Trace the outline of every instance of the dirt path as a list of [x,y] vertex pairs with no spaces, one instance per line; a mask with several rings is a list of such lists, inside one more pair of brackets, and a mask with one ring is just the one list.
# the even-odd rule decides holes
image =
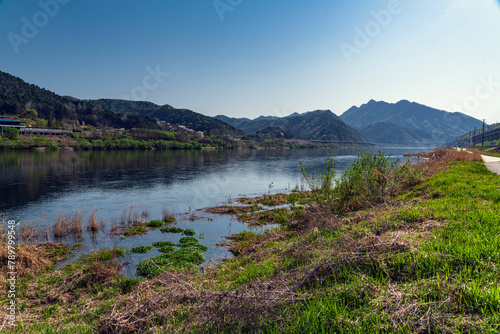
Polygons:
[[482,158],[487,168],[491,171],[499,175],[500,175],[500,158],[482,155]]

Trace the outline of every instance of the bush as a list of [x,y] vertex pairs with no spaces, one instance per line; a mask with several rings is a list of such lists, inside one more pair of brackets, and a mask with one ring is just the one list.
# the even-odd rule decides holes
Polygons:
[[380,151],[376,152],[369,151],[361,154],[347,169],[339,179],[335,179],[335,172],[333,168],[333,160],[327,160],[327,169],[325,173],[309,173],[306,167],[301,165],[303,178],[312,190],[311,197],[312,201],[332,212],[339,212],[359,209],[374,204],[380,203],[400,193],[408,187],[419,183],[422,179],[423,173],[406,162],[401,164],[399,160],[389,163],[389,156]]
[[54,143],[50,141],[49,141],[46,146],[46,149],[49,150],[59,150],[59,147]]
[[19,137],[19,130],[15,128],[3,128],[3,137],[12,140],[17,140]]

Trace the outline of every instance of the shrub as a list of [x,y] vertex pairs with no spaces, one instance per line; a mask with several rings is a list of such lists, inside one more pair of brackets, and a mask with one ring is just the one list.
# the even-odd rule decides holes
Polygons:
[[46,149],[49,150],[59,150],[59,147],[54,143],[50,141],[49,141],[46,146]]
[[17,140],[19,137],[19,130],[15,128],[3,128],[3,137],[4,137],[11,140]]

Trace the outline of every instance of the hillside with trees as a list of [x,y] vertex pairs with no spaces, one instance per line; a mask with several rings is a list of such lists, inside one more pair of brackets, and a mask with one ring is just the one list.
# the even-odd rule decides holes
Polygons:
[[216,118],[234,126],[242,130],[248,135],[253,135],[265,129],[274,128],[282,128],[287,131],[287,135],[295,139],[335,141],[354,141],[363,142],[368,141],[360,133],[349,126],[329,110],[318,110],[301,114],[294,114],[283,118],[271,117],[260,117],[254,120],[250,120],[245,118],[230,118],[226,116],[216,116]]
[[187,109],[177,109],[169,105],[161,106],[148,102],[117,100],[83,100],[72,97],[58,95],[48,90],[26,82],[22,79],[0,71],[0,115],[11,115],[27,120],[30,126],[74,129],[86,125],[97,127],[160,129],[157,120],[163,121],[176,125],[183,125],[197,131],[202,131],[213,134],[229,134],[234,135],[243,134],[239,130],[223,122]]

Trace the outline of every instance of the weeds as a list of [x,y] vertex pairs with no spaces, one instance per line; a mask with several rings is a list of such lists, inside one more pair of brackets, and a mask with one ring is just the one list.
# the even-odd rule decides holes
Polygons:
[[165,223],[172,223],[176,221],[175,215],[167,209],[163,208],[162,210],[162,214],[163,220]]
[[97,216],[97,209],[93,208],[90,215],[87,225],[87,229],[88,231],[97,232],[99,228],[99,220]]
[[134,235],[143,234],[147,232],[146,228],[143,226],[133,226],[129,228],[123,233],[126,236],[130,236]]
[[161,220],[152,220],[148,222],[146,226],[151,227],[158,228],[163,226],[164,224],[165,223]]

